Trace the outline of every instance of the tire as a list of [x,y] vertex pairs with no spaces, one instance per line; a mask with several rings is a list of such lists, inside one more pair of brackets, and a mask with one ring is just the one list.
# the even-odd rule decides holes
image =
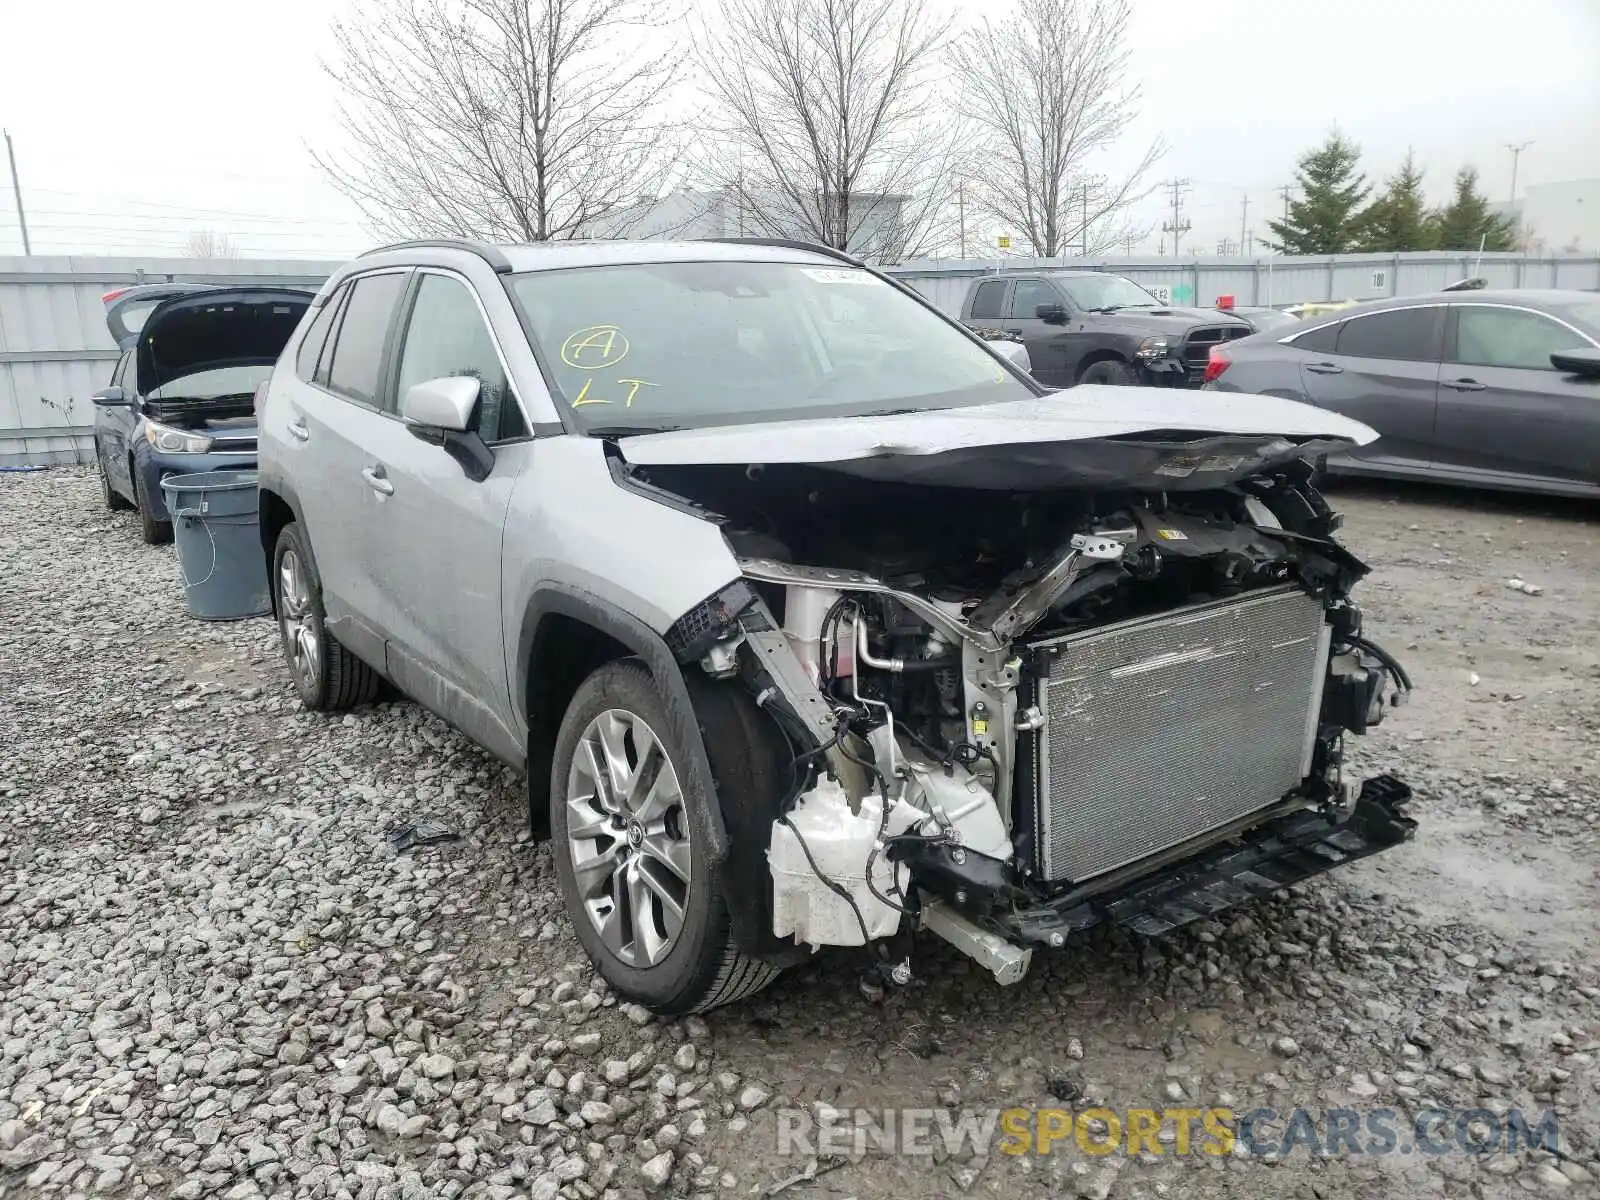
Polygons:
[[173,527],[170,521],[162,521],[154,518],[151,512],[151,501],[144,480],[143,474],[135,467],[131,473],[133,478],[137,510],[140,518],[142,539],[145,543],[151,545],[167,544],[173,540]]
[[95,451],[103,502],[106,508],[112,511],[131,511],[135,506],[114,489],[109,478],[104,455],[96,439]]
[[340,711],[373,702],[382,684],[382,676],[346,649],[326,630],[325,611],[314,563],[299,525],[292,522],[281,530],[274,551],[271,584],[285,660],[304,708],[324,712]]
[[[741,953],[734,944],[726,899],[695,834],[689,806],[717,804],[717,796],[698,794],[682,767],[687,755],[674,737],[665,702],[647,668],[634,659],[603,665],[579,686],[564,716],[556,739],[550,794],[552,844],[562,896],[579,941],[614,991],[661,1015],[684,1015],[731,1003],[759,991],[778,977],[782,969]],[[593,866],[580,888],[579,870]]]
[[1095,384],[1121,386],[1136,386],[1139,382],[1137,373],[1131,365],[1117,360],[1102,360],[1089,365],[1079,377],[1079,384]]

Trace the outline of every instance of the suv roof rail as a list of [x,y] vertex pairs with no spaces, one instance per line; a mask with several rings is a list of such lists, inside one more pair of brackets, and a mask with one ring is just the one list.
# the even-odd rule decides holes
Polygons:
[[513,267],[509,260],[498,247],[483,242],[466,239],[413,239],[377,247],[364,252],[358,258],[396,250],[431,248],[459,250],[474,254],[481,258],[497,273],[512,273]]
[[761,246],[809,251],[839,260],[855,266],[865,266],[862,262],[844,251],[823,244],[794,239],[755,237],[715,237],[696,239],[703,242],[727,244]]

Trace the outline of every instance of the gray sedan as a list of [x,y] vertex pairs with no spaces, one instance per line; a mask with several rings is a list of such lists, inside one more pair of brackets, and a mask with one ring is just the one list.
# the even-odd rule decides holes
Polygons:
[[1426,479],[1487,487],[1600,497],[1600,297],[1580,291],[1482,290],[1397,298],[1355,306],[1305,323],[1291,332],[1276,328],[1213,349],[1205,389],[1276,395],[1304,401],[1358,419],[1380,432],[1379,440],[1326,463],[1330,472]]

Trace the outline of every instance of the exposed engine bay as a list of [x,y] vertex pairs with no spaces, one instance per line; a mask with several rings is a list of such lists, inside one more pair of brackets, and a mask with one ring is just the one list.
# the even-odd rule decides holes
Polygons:
[[1362,615],[1349,596],[1368,569],[1333,540],[1339,523],[1312,484],[1309,465],[1298,458],[1221,486],[1168,492],[1079,487],[1010,491],[871,479],[811,464],[628,467],[631,481],[719,521],[744,577],[675,626],[678,658],[748,688],[789,739],[793,781],[765,848],[771,879],[771,934],[796,946],[873,945],[888,978],[908,975],[910,933],[927,927],[966,951],[1006,983],[1023,977],[1032,951],[1107,919],[1156,934],[1409,837],[1414,824],[1399,811],[1410,792],[1389,776],[1357,786],[1343,776],[1343,738],[1378,723],[1411,687],[1403,667],[1362,634]]

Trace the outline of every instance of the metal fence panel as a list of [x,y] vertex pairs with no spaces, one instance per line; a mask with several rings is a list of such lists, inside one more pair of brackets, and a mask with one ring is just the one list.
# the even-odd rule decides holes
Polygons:
[[92,450],[93,411],[88,397],[107,383],[117,353],[104,324],[102,295],[110,289],[142,283],[191,282],[319,287],[339,263],[296,260],[206,260],[36,256],[28,258],[0,257],[0,466],[86,460]]

